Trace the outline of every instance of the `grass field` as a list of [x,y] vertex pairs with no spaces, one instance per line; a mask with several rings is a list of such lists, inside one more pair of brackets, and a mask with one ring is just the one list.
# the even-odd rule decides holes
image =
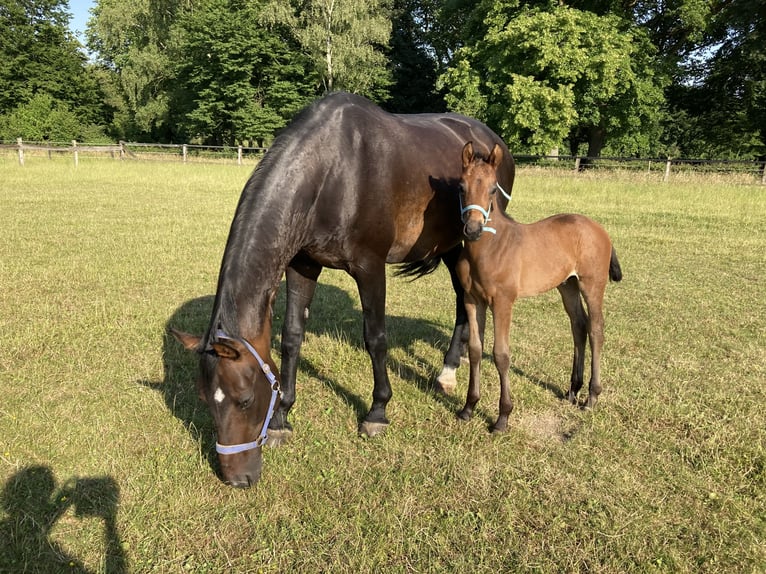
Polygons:
[[[766,188],[714,180],[660,183],[639,177],[564,177],[521,171],[510,210],[521,222],[572,210],[596,218],[610,231],[622,262],[624,280],[606,289],[606,343],[601,370],[605,389],[594,412],[580,411],[565,403],[571,348],[568,322],[556,292],[517,303],[511,337],[514,409],[508,434],[492,437],[487,431],[497,412],[497,376],[487,354],[479,414],[468,424],[454,418],[467,387],[467,368],[460,369],[457,396],[444,398],[428,392],[451,331],[452,302],[445,269],[415,283],[390,278],[388,303],[389,369],[395,394],[388,410],[392,423],[385,436],[363,441],[355,430],[371,399],[371,367],[361,340],[361,313],[354,285],[343,273],[325,270],[314,304],[299,371],[292,443],[264,453],[264,475],[256,488],[243,491],[223,486],[214,475],[212,422],[195,392],[196,361],[164,334],[168,324],[199,333],[206,327],[228,227],[248,168],[85,161],[76,169],[66,161],[36,160],[21,168],[10,158],[0,162],[0,572],[682,572],[766,572]],[[277,303],[273,347],[277,356],[283,301]]]

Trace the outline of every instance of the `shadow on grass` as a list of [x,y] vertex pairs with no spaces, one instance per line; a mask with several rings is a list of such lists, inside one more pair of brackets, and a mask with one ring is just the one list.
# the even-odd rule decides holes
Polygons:
[[40,465],[26,467],[15,474],[7,481],[0,496],[5,516],[0,527],[0,572],[26,572],[31,566],[34,572],[69,572],[84,573],[88,571],[82,562],[69,554],[50,537],[51,531],[62,516],[70,507],[74,507],[75,517],[81,519],[92,517],[102,519],[104,524],[105,557],[100,570],[108,574],[126,573],[128,569],[116,524],[120,487],[111,476],[75,478],[68,480],[57,491],[54,475],[49,467]]
[[[198,359],[186,350],[167,333],[164,338],[163,358],[165,369],[164,381],[140,381],[140,383],[163,394],[167,407],[186,427],[190,433],[199,443],[212,469],[217,472],[218,461],[214,451],[215,440],[213,424],[207,408],[198,398],[195,384],[198,374]],[[462,407],[463,398],[433,392],[433,381],[437,364],[425,378],[414,365],[428,363],[427,359],[415,356],[416,343],[421,342],[444,349],[449,343],[450,332],[442,325],[418,318],[387,315],[386,321],[389,350],[403,349],[410,360],[405,362],[388,357],[388,368],[405,381],[431,396],[448,410],[455,411]],[[307,323],[307,332],[317,336],[340,338],[358,349],[364,349],[362,313],[355,298],[343,289],[320,283],[317,287]],[[208,327],[215,296],[209,295],[188,301],[178,308],[168,320],[166,326],[201,335]],[[363,420],[368,411],[373,381],[369,381],[369,395],[361,396],[325,373],[309,360],[301,358],[298,371],[317,379],[354,409],[358,422]],[[278,352],[285,305],[284,286],[283,281],[274,305],[272,348]],[[563,399],[564,395],[560,388],[513,367],[514,372]]]

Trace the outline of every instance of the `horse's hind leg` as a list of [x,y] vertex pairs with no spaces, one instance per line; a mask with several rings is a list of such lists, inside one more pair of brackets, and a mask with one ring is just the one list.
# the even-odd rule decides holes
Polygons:
[[310,261],[295,259],[286,270],[286,310],[282,330],[281,355],[281,366],[280,370],[282,397],[280,403],[269,425],[268,442],[269,446],[277,446],[288,440],[293,430],[286,418],[295,401],[296,380],[300,351],[304,336],[309,307],[314,295],[318,277],[323,267]]
[[452,284],[456,297],[455,317],[456,315],[455,325],[449,347],[444,357],[442,370],[435,380],[435,390],[448,394],[453,392],[457,384],[456,371],[467,348],[469,335],[468,330],[468,319],[466,314],[464,298],[465,294],[455,272],[455,266],[463,245],[458,245],[441,257],[449,271]]
[[581,290],[587,306],[589,319],[588,324],[588,330],[591,352],[591,379],[589,385],[589,395],[586,407],[591,408],[595,407],[602,389],[600,378],[600,356],[604,338],[603,331],[604,327],[603,310],[603,301],[605,289],[605,279],[591,284],[581,283]]
[[567,398],[573,404],[577,404],[577,395],[583,385],[584,375],[585,346],[588,333],[588,318],[583,307],[577,277],[571,277],[558,287],[566,311],[569,317],[574,346],[570,386]]

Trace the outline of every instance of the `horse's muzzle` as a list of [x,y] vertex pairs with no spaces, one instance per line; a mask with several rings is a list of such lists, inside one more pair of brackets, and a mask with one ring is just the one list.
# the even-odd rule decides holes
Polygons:
[[218,459],[219,461],[221,473],[221,480],[228,485],[237,488],[248,488],[254,485],[259,481],[262,469],[262,461],[261,448],[251,451],[243,453],[231,455],[219,455]]
[[479,239],[483,231],[483,225],[480,221],[470,220],[465,223],[463,231],[466,240],[471,241],[475,241]]

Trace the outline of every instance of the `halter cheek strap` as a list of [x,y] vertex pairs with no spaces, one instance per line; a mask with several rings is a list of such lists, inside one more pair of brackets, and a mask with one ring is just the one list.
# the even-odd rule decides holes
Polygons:
[[[470,211],[474,210],[478,211],[483,215],[484,219],[483,231],[487,231],[496,235],[497,232],[495,228],[485,225],[491,220],[490,215],[492,207],[492,203],[491,199],[487,209],[485,209],[481,206],[476,204],[471,204],[464,207],[462,205],[462,196],[460,196],[461,214],[461,219]],[[496,183],[496,187],[509,202],[512,198],[511,194],[507,193],[497,181]]]
[[268,380],[271,387],[271,396],[269,405],[261,432],[255,441],[232,445],[222,445],[216,442],[216,451],[220,454],[228,455],[235,454],[260,447],[266,442],[267,438],[268,428],[270,421],[273,416],[277,398],[282,396],[280,385],[278,380],[271,370],[270,366],[264,361],[252,345],[246,340],[242,338],[231,337],[221,330],[216,330],[215,335],[216,339],[222,339],[236,341],[244,345],[257,361],[262,371]]

